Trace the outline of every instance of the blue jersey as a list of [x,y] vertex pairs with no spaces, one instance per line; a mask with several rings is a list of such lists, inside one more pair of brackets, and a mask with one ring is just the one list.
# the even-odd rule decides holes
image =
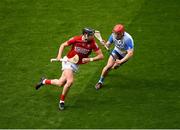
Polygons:
[[124,57],[127,53],[127,50],[134,49],[134,43],[132,37],[126,32],[125,31],[123,38],[121,40],[117,40],[112,32],[112,34],[111,34],[108,41],[109,41],[111,45],[113,42],[115,46],[114,49],[116,51],[122,56]]

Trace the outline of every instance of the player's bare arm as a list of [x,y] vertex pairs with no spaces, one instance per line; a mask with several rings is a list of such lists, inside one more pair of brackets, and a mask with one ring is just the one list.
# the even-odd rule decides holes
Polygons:
[[131,50],[127,50],[127,52],[126,56],[122,59],[121,60],[117,59],[115,62],[115,63],[112,68],[115,69],[117,67],[121,64],[129,60],[133,55],[133,49],[129,49]]
[[104,58],[104,56],[101,50],[100,49],[94,53],[97,55],[95,57],[87,58],[83,58],[82,62],[83,60],[83,63],[87,63],[87,62],[100,60]]
[[130,59],[133,55],[133,49],[129,49],[128,51],[127,49],[127,52],[126,56],[122,59],[121,60],[117,59],[116,62],[117,64],[121,64],[125,62]]
[[59,50],[57,57],[57,60],[60,60],[62,57],[62,55],[64,48],[68,46],[68,44],[69,43],[65,42],[61,44]]
[[94,53],[96,53],[96,55],[97,56],[93,57],[93,61],[95,61],[100,60],[104,58],[104,56],[101,50],[100,49]]

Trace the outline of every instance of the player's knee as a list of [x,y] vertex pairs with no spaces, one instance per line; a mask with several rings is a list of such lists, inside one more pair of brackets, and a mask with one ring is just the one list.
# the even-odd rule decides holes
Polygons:
[[59,80],[57,85],[61,87],[62,86],[66,83],[65,82],[60,80]]
[[70,87],[73,83],[73,79],[71,79],[67,80],[68,87],[69,85]]
[[106,70],[110,70],[112,67],[112,65],[106,65],[106,68],[105,66]]

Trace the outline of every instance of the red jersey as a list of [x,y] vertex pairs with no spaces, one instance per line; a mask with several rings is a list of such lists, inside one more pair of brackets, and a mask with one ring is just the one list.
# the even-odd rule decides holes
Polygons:
[[67,57],[70,58],[77,54],[79,57],[79,62],[76,64],[83,64],[82,61],[83,58],[87,58],[91,53],[93,49],[93,51],[98,51],[99,49],[99,48],[94,39],[88,42],[83,41],[82,39],[82,35],[78,36],[76,36],[72,38],[67,41],[68,45],[72,45],[72,47],[70,51],[68,52]]

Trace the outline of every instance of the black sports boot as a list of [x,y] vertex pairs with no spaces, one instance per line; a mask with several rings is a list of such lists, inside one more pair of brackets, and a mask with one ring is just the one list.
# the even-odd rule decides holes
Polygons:
[[38,83],[36,84],[35,89],[38,90],[41,86],[45,85],[43,83],[43,80],[46,78],[42,77]]
[[60,110],[64,110],[64,106],[65,106],[64,102],[59,102],[59,108]]
[[101,88],[103,84],[100,82],[98,82],[95,86],[95,87],[97,90]]

